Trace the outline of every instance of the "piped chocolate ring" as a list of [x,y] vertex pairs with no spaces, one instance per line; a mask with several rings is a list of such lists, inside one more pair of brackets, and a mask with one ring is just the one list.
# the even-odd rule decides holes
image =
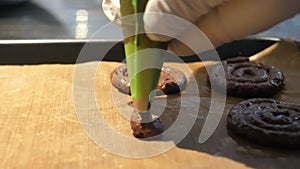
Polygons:
[[284,74],[280,70],[273,66],[266,65],[261,63],[254,62],[250,62],[248,57],[238,57],[234,58],[228,59],[212,67],[212,76],[211,78],[212,82],[217,84],[217,86],[224,85],[224,77],[220,77],[220,71],[224,68],[226,81],[227,95],[234,96],[249,98],[262,97],[270,97],[274,95],[283,88],[285,79]]
[[300,148],[300,106],[284,102],[277,101],[273,99],[265,99],[261,98],[259,99],[250,99],[242,102],[234,106],[229,113],[227,117],[227,127],[232,131],[237,134],[255,142],[266,145],[273,145],[283,147]]

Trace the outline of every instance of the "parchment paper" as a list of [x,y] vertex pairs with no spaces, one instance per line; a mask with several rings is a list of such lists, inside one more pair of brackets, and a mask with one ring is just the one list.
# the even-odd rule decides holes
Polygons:
[[[201,100],[196,122],[192,129],[180,143],[170,150],[160,155],[148,158],[138,159],[133,159],[117,156],[101,148],[91,140],[80,125],[75,109],[73,97],[86,97],[76,95],[72,92],[74,65],[42,65],[20,66],[0,66],[0,75],[1,105],[0,110],[0,168],[139,168],[252,168],[298,168],[300,164],[300,150],[284,150],[260,146],[234,136],[230,136],[226,128],[225,117],[232,106],[243,100],[242,98],[232,97],[227,97],[226,106],[221,122],[211,138],[206,142],[200,145],[198,138],[210,105],[210,89],[207,85],[206,72],[202,62],[187,63],[192,72],[184,72],[189,80],[192,75],[196,78]],[[122,99],[114,101],[114,94],[118,95],[117,90],[112,87],[110,81],[110,73],[120,63],[112,62],[101,62],[95,78],[95,97],[97,108],[89,107],[90,99],[83,102],[86,106],[82,108],[94,112],[95,116],[102,115],[109,125],[121,134],[132,138],[129,122],[123,115],[119,114],[119,110],[126,106],[130,99],[127,95],[124,103]],[[287,41],[282,41],[251,57],[251,60],[256,60],[267,64],[276,66],[284,72],[286,77],[286,84],[284,89],[274,97],[275,99],[300,104],[300,91],[298,87],[300,83],[299,73],[300,53],[295,44]],[[174,95],[169,97],[161,96],[155,99],[168,102],[165,112],[161,115],[161,119],[167,128],[176,120],[179,103],[181,95]],[[84,90],[90,85],[83,79],[76,86]],[[165,63],[180,69],[183,65],[179,63]],[[97,62],[79,64],[75,66],[94,66]],[[93,133],[105,135],[105,130],[98,126],[100,133]],[[87,71],[80,74],[88,76],[93,73]],[[193,93],[189,87],[185,93]],[[198,96],[190,94],[190,100]],[[189,111],[185,111],[186,115],[189,116]]]

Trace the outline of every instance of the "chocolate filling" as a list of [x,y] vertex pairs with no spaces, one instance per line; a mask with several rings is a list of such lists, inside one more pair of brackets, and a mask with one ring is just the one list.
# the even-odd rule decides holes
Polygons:
[[[144,122],[145,120],[142,113],[138,113],[136,112],[132,114],[130,123],[133,134],[136,138],[146,138],[153,137],[160,134],[164,131],[164,127],[159,118],[156,118],[156,117],[149,120],[149,119]],[[145,113],[151,113],[149,112],[142,112]],[[150,116],[152,117],[151,114]]]

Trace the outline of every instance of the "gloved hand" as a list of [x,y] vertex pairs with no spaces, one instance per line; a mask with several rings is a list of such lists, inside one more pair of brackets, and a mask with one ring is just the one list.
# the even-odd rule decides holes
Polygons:
[[[145,26],[145,30],[151,32],[154,30],[167,29],[180,37],[194,42],[193,33],[188,27],[177,25],[174,27],[171,21],[161,19],[158,15],[153,15],[157,17],[147,16],[147,12],[161,12],[175,15],[183,18],[195,24],[209,39],[215,47],[227,42],[240,39],[248,35],[255,34],[268,28],[300,12],[300,0],[149,0],[146,9],[144,17]],[[194,54],[192,51],[179,41],[175,39],[171,40],[169,37],[151,34],[147,35],[153,40],[162,41],[171,41],[169,45],[169,50],[176,54],[181,56]]]
[[[161,19],[159,15],[151,15],[152,12],[165,13],[175,15],[193,23],[208,37],[212,44],[216,47],[224,43],[239,39],[249,35],[254,34],[269,28],[274,25],[286,19],[291,17],[300,11],[300,0],[149,0],[146,9],[144,17],[145,27],[146,32],[160,32],[160,30],[167,30],[180,39],[184,38],[186,40],[197,43],[197,39],[194,38],[193,33],[187,25],[183,24],[177,24],[174,27],[174,20]],[[186,45],[175,39],[170,39],[169,37],[156,35],[152,34],[148,34],[150,39],[158,41],[170,41],[168,50],[178,55],[182,56],[194,54]],[[103,0],[103,9],[109,19],[113,20],[120,16],[117,9],[110,10],[113,11],[113,17],[109,11],[110,8],[119,8],[118,0]],[[199,45],[199,52],[206,49],[204,46],[203,50]],[[147,13],[151,13],[148,16]]]

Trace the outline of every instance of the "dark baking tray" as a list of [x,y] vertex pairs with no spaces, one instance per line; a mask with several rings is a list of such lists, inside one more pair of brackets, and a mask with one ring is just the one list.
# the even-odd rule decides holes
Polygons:
[[[125,58],[124,55],[123,43],[121,41],[93,40],[0,40],[0,50],[1,54],[0,63],[2,65],[12,65],[35,64],[74,64],[82,48],[86,44],[88,44],[95,47],[101,51],[112,45],[114,47],[105,55],[104,60],[107,61],[121,61]],[[277,42],[280,39],[272,38],[247,38],[249,39],[244,39],[225,44],[217,48],[217,51],[221,59],[225,59],[229,57],[240,56],[250,56]],[[198,60],[200,59],[196,56],[190,56],[181,58],[186,62],[200,61]],[[86,56],[82,62],[93,61],[99,59],[92,56]],[[205,55],[209,54],[210,51],[203,53],[205,59]],[[300,48],[300,43],[297,42],[297,43]]]

